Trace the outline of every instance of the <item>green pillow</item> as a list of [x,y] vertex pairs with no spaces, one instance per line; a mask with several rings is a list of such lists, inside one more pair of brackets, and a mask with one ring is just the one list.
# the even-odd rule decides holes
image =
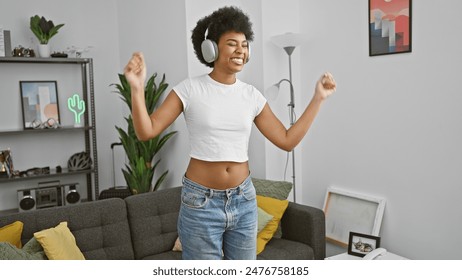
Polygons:
[[252,178],[253,185],[254,185],[256,190],[256,194],[259,195],[273,198],[281,200],[287,199],[292,189],[292,183],[285,181],[280,181],[268,180],[264,179]]
[[258,229],[257,231],[258,233],[265,228],[265,227],[268,223],[268,222],[272,220],[274,216],[269,214],[259,207],[258,208]]
[[9,243],[5,242],[0,242],[0,260],[48,260],[41,246],[35,238],[32,238],[20,249]]
[[[263,179],[255,178],[251,178],[254,186],[256,190],[256,194],[262,196],[269,197],[281,200],[286,200],[288,197],[292,189],[292,183],[285,181],[279,181]],[[276,238],[281,238],[282,232],[280,225],[279,225],[277,230],[273,237]]]

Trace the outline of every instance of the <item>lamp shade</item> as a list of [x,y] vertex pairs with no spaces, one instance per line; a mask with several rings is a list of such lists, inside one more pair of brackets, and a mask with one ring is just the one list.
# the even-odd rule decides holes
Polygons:
[[279,93],[279,84],[274,84],[265,91],[265,94],[264,94],[267,99],[272,101],[276,100],[277,97]]
[[289,32],[280,35],[272,36],[270,39],[272,43],[281,48],[290,47],[295,47],[301,45],[306,42],[307,38],[305,34],[299,33],[293,33]]
[[290,80],[286,79],[281,79],[278,83],[274,84],[265,91],[265,97],[269,100],[275,100],[277,97],[279,93],[281,83],[283,82],[287,82],[289,84],[290,88],[290,104],[288,105],[294,106],[294,91],[293,86]]

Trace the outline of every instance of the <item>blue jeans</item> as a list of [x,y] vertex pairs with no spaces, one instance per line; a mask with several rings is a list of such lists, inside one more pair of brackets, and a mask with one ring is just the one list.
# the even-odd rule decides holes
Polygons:
[[256,192],[249,175],[240,185],[233,188],[222,190],[211,189],[198,184],[183,176],[183,185],[181,199],[181,204],[178,222],[178,230],[183,252],[182,257],[187,260],[211,260],[215,259],[250,260],[256,259],[257,213]]

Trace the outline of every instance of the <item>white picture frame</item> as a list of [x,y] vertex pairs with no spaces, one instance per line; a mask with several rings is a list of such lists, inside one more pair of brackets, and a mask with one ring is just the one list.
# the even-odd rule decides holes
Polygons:
[[333,186],[327,188],[323,209],[325,214],[326,222],[326,240],[331,243],[344,247],[348,247],[349,237],[349,232],[356,232],[369,235],[379,236],[386,200],[382,198],[350,191]]

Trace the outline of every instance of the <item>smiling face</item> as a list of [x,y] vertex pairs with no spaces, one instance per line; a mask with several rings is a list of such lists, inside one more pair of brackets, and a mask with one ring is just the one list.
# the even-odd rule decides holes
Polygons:
[[214,64],[214,69],[219,71],[228,74],[235,74],[243,69],[243,67],[248,58],[249,53],[248,42],[244,34],[232,31],[230,31],[223,34],[220,38],[218,44],[219,55],[217,59]]

